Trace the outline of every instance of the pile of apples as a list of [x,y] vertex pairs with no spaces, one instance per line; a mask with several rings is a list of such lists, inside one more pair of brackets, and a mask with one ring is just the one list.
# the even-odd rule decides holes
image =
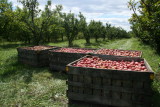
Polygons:
[[125,56],[136,57],[140,57],[141,53],[140,51],[131,51],[125,50],[111,49],[102,49],[98,50],[94,53],[97,54],[110,55],[121,56]]
[[83,49],[69,48],[61,48],[57,50],[54,50],[54,52],[60,52],[73,53],[93,53],[93,50]]
[[31,47],[27,47],[23,49],[32,50],[44,50],[53,48],[54,47],[42,46],[35,46]]
[[119,70],[134,71],[147,71],[147,69],[145,65],[144,61],[137,62],[133,61],[122,61],[124,60],[120,61],[104,60],[103,60],[100,58],[96,56],[92,56],[90,57],[86,57],[73,64],[73,66],[80,67],[89,67],[93,68],[108,69]]

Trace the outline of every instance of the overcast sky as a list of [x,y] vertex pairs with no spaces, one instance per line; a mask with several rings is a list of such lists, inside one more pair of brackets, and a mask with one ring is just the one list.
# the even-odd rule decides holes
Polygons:
[[[69,12],[70,10],[74,13],[77,14],[80,12],[82,12],[85,16],[88,22],[93,19],[97,21],[99,21],[99,20],[104,23],[109,23],[114,26],[119,27],[119,26],[123,28],[128,31],[130,30],[130,25],[128,21],[128,20],[131,16],[132,13],[127,6],[127,4],[129,0],[52,0],[53,8],[55,4],[56,5],[59,4],[63,5],[63,11],[65,12]],[[46,3],[47,0],[38,0],[40,4],[40,9],[44,9],[44,7]],[[19,3],[17,3],[17,0],[8,0],[12,2],[14,7],[18,5],[20,7],[22,7],[23,6]]]

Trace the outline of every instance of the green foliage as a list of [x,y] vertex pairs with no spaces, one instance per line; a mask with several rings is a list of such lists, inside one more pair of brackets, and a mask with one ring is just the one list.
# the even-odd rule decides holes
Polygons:
[[[136,36],[140,38],[142,41],[151,45],[158,51],[160,50],[160,37],[159,39],[160,32],[159,27],[160,29],[160,17],[159,19],[160,13],[160,1],[158,0],[151,1],[149,0],[141,0],[137,2],[134,1],[136,0],[130,0],[129,4],[129,8],[134,12],[131,19],[130,20],[131,25],[132,23],[132,27],[131,27]],[[140,14],[137,14],[138,13]]]

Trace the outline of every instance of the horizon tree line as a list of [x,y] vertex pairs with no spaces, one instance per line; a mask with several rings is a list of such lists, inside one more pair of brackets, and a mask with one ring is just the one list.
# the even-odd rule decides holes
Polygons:
[[13,9],[12,3],[7,0],[1,0],[0,3],[0,40],[11,41],[21,41],[25,43],[37,45],[48,42],[55,42],[67,40],[68,42],[68,46],[73,46],[73,41],[78,38],[80,38],[85,39],[86,43],[86,44],[90,44],[90,39],[93,38],[95,39],[95,42],[98,42],[99,38],[103,38],[103,41],[107,40],[123,38],[127,38],[130,37],[129,33],[122,28],[113,26],[112,25],[108,23],[104,24],[100,21],[91,20],[88,24],[86,18],[80,11],[78,15],[77,15],[71,12],[67,13],[62,12],[64,6],[60,5],[56,5],[56,9],[52,9],[52,1],[50,0],[47,1],[44,10],[39,9],[39,4],[38,0],[19,0],[19,1],[23,6],[23,8],[17,7]]

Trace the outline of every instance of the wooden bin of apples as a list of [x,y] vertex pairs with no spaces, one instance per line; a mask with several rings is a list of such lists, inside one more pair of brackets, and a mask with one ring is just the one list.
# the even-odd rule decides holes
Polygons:
[[96,55],[90,55],[92,56],[87,55],[87,56],[81,58],[67,65],[66,70],[67,68],[68,78],[67,84],[68,84],[67,96],[69,100],[82,101],[82,102],[95,103],[109,106],[124,107],[150,107],[151,105],[151,100],[152,92],[151,85],[154,75],[154,74],[151,68],[145,59],[139,58],[119,57],[115,57]]
[[65,71],[65,69],[66,65],[86,55],[94,52],[95,49],[81,48],[58,48],[60,49],[50,50],[49,53],[50,58],[49,56],[49,62],[50,70],[52,70]]
[[25,64],[36,67],[40,67],[49,66],[49,60],[48,51],[51,50],[57,49],[59,47],[51,46],[32,46],[28,47],[21,47],[17,48],[18,54],[18,61],[24,64]]
[[56,70],[65,71],[65,67],[68,63],[73,62],[73,61],[78,59],[88,54],[92,54],[107,55],[111,57],[119,56],[128,57],[141,57],[142,53],[141,51],[124,50],[108,49],[100,49],[98,50],[94,49],[78,48],[59,48],[61,49],[51,50],[49,54],[50,54],[50,61],[49,59],[50,63],[50,69],[52,70]]
[[141,51],[133,50],[126,50],[112,49],[98,49],[100,50],[96,50],[94,53],[94,54],[105,55],[110,55],[111,57],[116,56],[129,57],[141,57],[142,56],[142,52]]

